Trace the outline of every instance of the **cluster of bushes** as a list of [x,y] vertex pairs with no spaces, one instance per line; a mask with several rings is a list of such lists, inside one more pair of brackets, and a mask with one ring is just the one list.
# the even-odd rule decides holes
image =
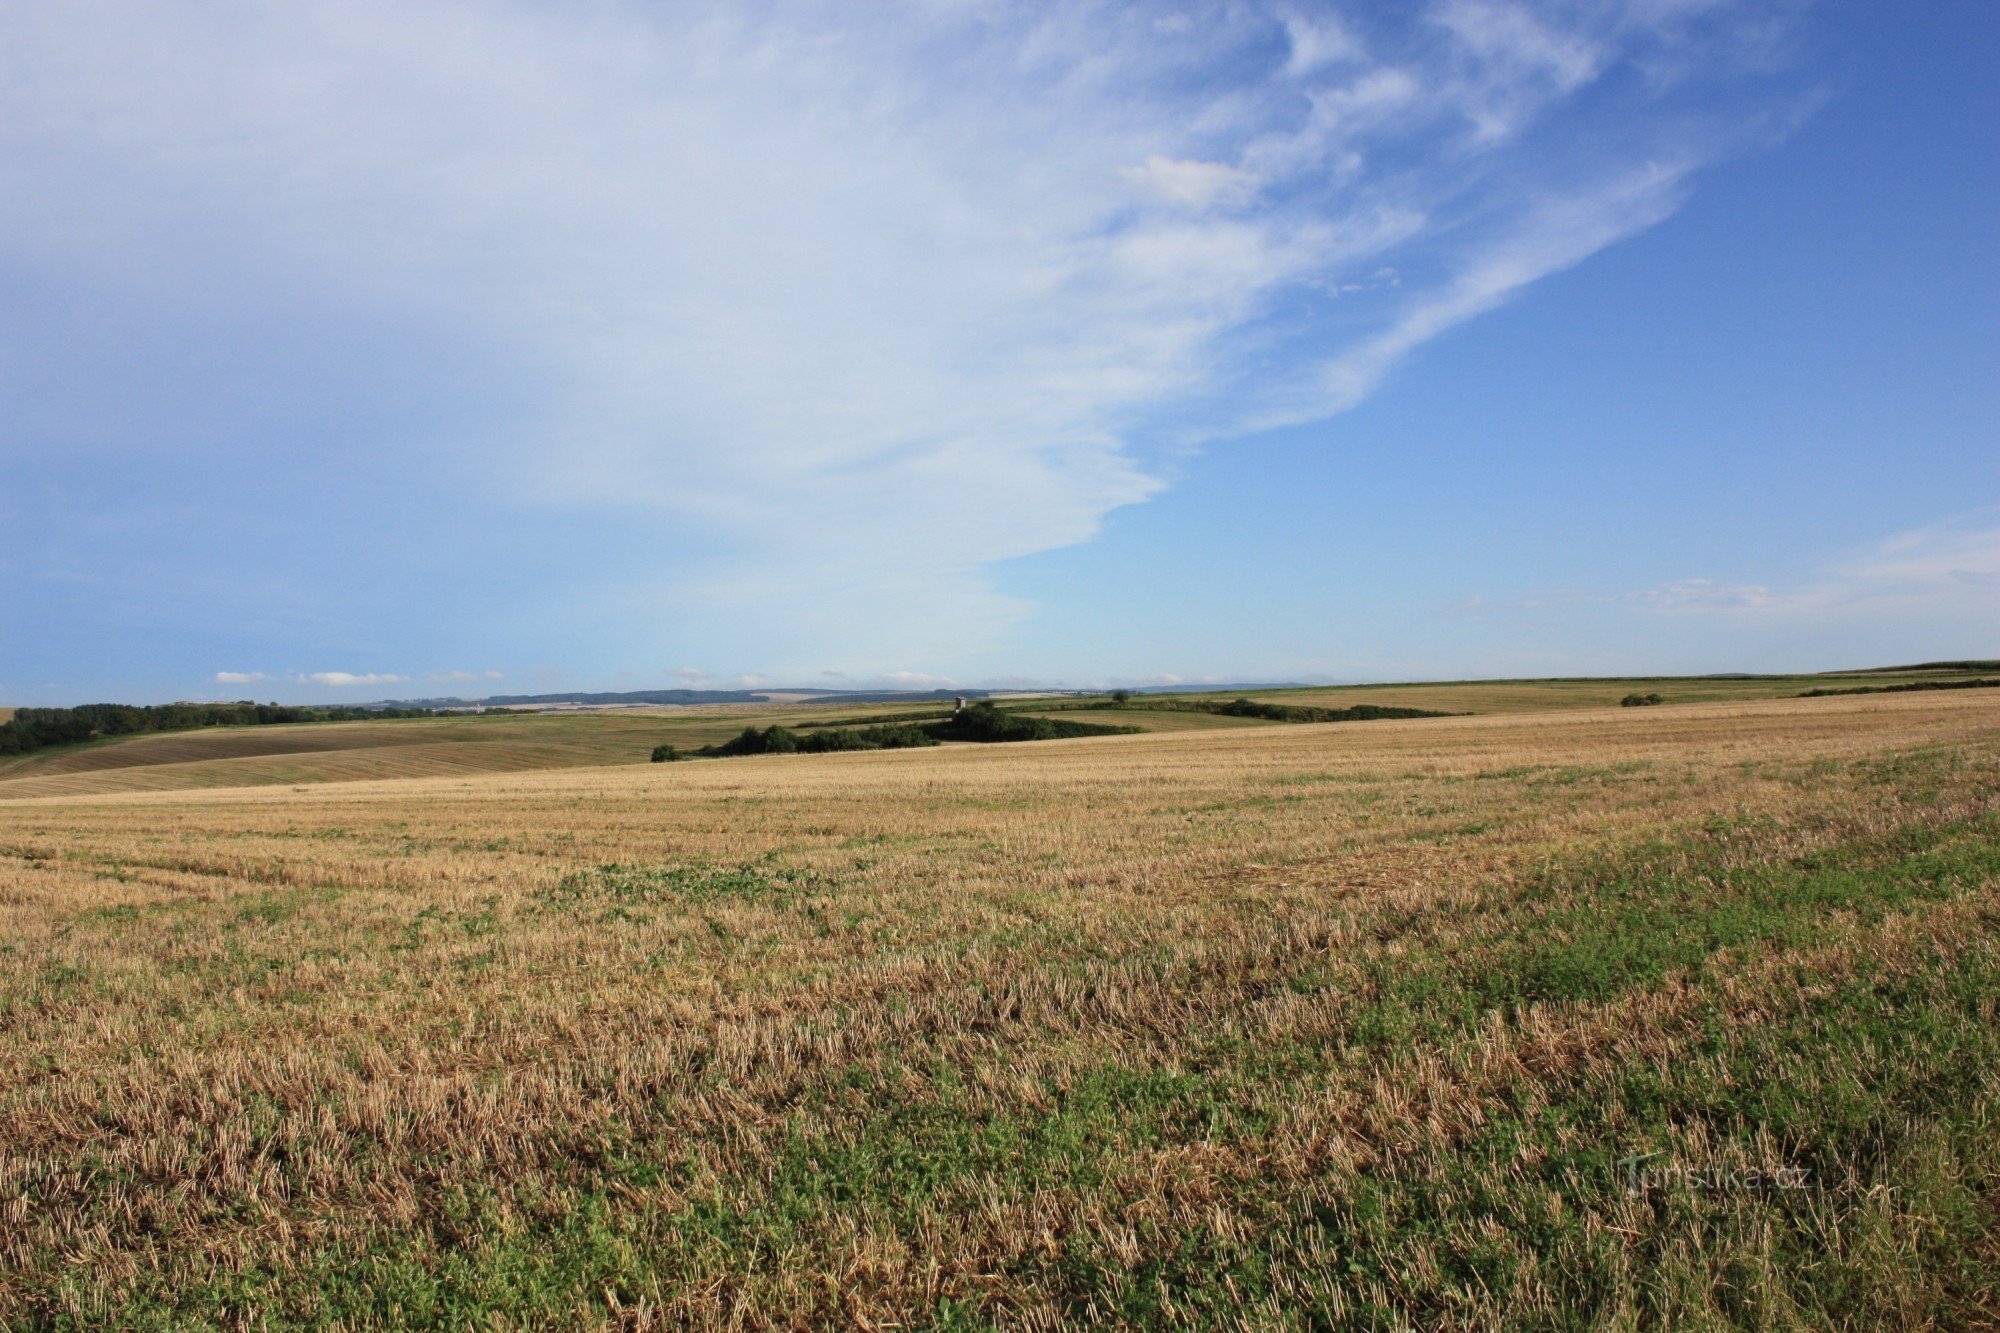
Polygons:
[[[703,746],[692,753],[704,757],[730,757],[767,754],[816,753],[924,747],[940,743],[922,728],[911,726],[875,726],[862,728],[819,730],[801,734],[777,724],[764,728],[749,727],[727,742]],[[654,762],[669,761],[683,757],[668,744],[654,750]]]
[[100,737],[157,732],[184,731],[216,726],[244,726],[429,716],[433,710],[417,708],[296,707],[243,701],[216,704],[180,703],[152,706],[93,704],[70,708],[20,708],[6,723],[0,723],[0,755],[21,754],[53,746],[78,743]]
[[1455,716],[1448,712],[1407,707],[1362,704],[1343,708],[1274,704],[1238,699],[1225,704],[1211,706],[1204,710],[1221,715],[1250,717],[1287,722],[1313,723],[1428,718]]
[[1803,692],[1798,696],[1803,698],[1901,692],[2000,687],[2000,679],[1981,678],[1961,681],[1924,681],[1889,685],[1834,688],[1815,688]]
[[1037,716],[1025,716],[1004,711],[989,702],[973,703],[944,721],[927,725],[923,729],[938,740],[998,743],[1132,733],[1140,728],[1087,723]]
[[1634,693],[1624,696],[1621,700],[1621,706],[1628,707],[1654,706],[1664,703],[1663,696],[1657,693],[1640,694]]
[[[987,702],[980,702],[944,719],[917,725],[905,723],[850,727],[832,727],[801,733],[777,724],[765,728],[749,727],[729,741],[700,747],[690,754],[708,758],[771,754],[818,753],[927,747],[950,741],[1001,743],[1137,732],[1138,728],[1093,724],[1007,713]],[[672,762],[688,757],[671,744],[661,744],[652,751],[652,762]]]

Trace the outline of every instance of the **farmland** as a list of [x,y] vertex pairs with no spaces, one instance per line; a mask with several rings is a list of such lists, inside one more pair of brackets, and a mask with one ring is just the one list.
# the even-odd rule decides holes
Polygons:
[[1794,697],[1808,690],[1972,680],[1994,674],[1983,669],[1838,673],[1807,676],[1736,676],[1489,681],[1340,686],[1277,691],[1251,691],[1255,699],[1338,708],[1370,703],[1454,711],[1492,713],[1615,706],[1625,694],[1661,692],[1676,703],[1727,702]]
[[[748,725],[804,728],[867,721],[887,722],[944,715],[936,701],[904,704],[796,704],[447,716],[254,728],[228,727],[117,738],[0,760],[0,800],[246,786],[277,786],[518,772],[640,763],[655,744],[668,743],[687,751],[726,740]],[[1666,691],[1669,703],[1724,702],[1793,697],[1813,689],[1981,679],[1980,671],[1947,670],[1764,677],[1506,681],[1333,687],[1251,691],[1257,701],[1336,709],[1370,705],[1487,715],[1614,706],[1625,694]],[[1230,694],[1136,697],[1127,708],[1109,709],[1109,699],[1019,700],[1006,706],[1021,713],[1162,732],[1272,726],[1265,720],[1173,710],[1175,702],[1228,701]]]
[[[814,715],[790,709],[449,718],[143,737],[30,757],[0,771],[0,1320],[90,1327],[184,1323],[989,1326],[1970,1326],[2000,1314],[2000,690],[1796,699],[1820,677],[1710,682],[1535,682],[1282,691],[1272,701],[1421,707],[1475,716],[1311,725],[1110,708],[1061,715],[1149,726],[1149,733],[1012,745],[644,765],[644,748]],[[1667,706],[1617,708],[1641,686]]]

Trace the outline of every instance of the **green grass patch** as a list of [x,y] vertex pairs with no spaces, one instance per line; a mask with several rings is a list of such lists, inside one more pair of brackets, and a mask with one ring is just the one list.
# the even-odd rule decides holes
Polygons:
[[733,866],[667,866],[638,863],[608,863],[573,872],[535,894],[540,901],[558,907],[592,906],[703,905],[724,902],[767,902],[801,894],[814,884],[813,876],[764,863]]

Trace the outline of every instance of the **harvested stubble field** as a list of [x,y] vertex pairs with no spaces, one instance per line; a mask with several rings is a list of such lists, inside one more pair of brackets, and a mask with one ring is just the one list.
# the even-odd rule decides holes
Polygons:
[[0,802],[0,1318],[23,1324],[979,1325],[1968,1327],[2000,1316],[2000,697],[1966,692],[1130,735],[1075,741],[332,785]]
[[1962,669],[1943,667],[1796,675],[1575,679],[1406,683],[1317,687],[1249,692],[1257,700],[1338,708],[1364,704],[1416,707],[1443,711],[1498,712],[1605,707],[1615,705],[1627,694],[1663,691],[1675,704],[1728,702],[1795,697],[1810,689],[1851,688],[1970,680],[1994,674],[1985,664],[1968,664]]

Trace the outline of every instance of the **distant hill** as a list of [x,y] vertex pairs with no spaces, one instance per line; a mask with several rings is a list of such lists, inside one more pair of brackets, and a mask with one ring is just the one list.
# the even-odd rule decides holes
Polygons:
[[455,697],[383,701],[363,706],[386,708],[459,708],[574,705],[589,706],[758,704],[789,699],[850,703],[899,703],[988,697],[993,691],[979,690],[883,691],[851,691],[806,687],[773,687],[755,690],[666,689],[618,692],[569,692],[529,695],[500,695],[477,698]]
[[[479,698],[449,697],[411,701],[391,700],[368,706],[427,707],[498,707],[565,704],[588,705],[632,705],[636,704],[685,705],[767,702],[772,691],[676,689],[622,692],[572,692],[526,695],[498,695]],[[784,691],[781,693],[809,693],[805,691]]]
[[[497,695],[480,698],[450,697],[379,701],[363,707],[457,709],[571,705],[593,707],[647,705],[682,706],[767,703],[787,700],[853,704],[926,702],[997,697],[1030,693],[1022,690],[960,689],[858,691],[805,687],[775,686],[756,690],[668,689],[615,692],[567,692],[527,695]],[[1308,688],[1297,681],[1244,683],[1157,685],[1131,687],[1133,694],[1203,693]],[[1087,695],[1106,694],[1108,690],[1051,689],[1032,693]]]
[[1864,668],[1842,673],[1825,673],[1830,674],[1896,674],[1937,671],[1944,672],[1982,672],[2000,671],[2000,660],[1937,661],[1901,666]]
[[[541,702],[574,702],[577,707],[481,711],[482,700],[431,700],[452,710],[428,716],[192,730],[119,736],[0,758],[0,806],[16,800],[231,787],[283,787],[402,778],[472,778],[478,775],[641,764],[663,742],[687,751],[728,742],[748,727],[784,726],[797,732],[824,726],[935,722],[950,715],[952,691],[787,691],[775,687],[756,691],[648,691],[511,696]],[[1047,691],[1041,706],[1016,691],[967,691],[968,696],[1000,696],[1015,713],[1167,732],[1286,727],[1283,722],[1173,706],[1172,696],[1221,704],[1240,696],[1262,703],[1339,712],[1366,707],[1493,715],[1529,713],[1601,715],[1578,725],[1631,727],[1647,721],[1618,707],[1627,693],[1658,693],[1666,706],[1767,703],[1813,710],[1992,707],[1993,691],[1893,694],[1886,687],[1959,688],[1950,671],[1930,670],[1733,678],[1614,678],[1292,687],[1211,684],[1138,690],[1123,707],[1076,691]],[[632,707],[652,701],[720,704],[716,707]],[[1864,688],[1869,695],[1849,698],[1799,697]],[[1376,727],[1448,725],[1424,719]]]
[[[1220,683],[1190,682],[1173,685],[1154,685],[1130,687],[1130,692],[1136,694],[1201,694],[1311,688],[1327,688],[1325,681],[1315,685],[1302,682],[1272,682]],[[1105,694],[1106,690],[1074,691],[1089,694]]]

